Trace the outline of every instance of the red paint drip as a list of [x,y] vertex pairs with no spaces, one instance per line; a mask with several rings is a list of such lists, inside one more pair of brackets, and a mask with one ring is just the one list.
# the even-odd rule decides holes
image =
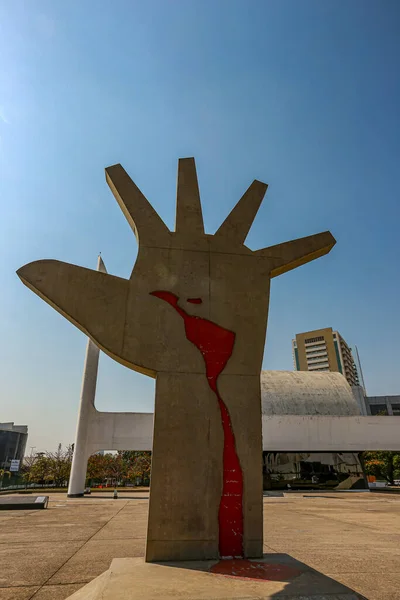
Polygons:
[[217,379],[225,367],[232,353],[235,339],[235,333],[223,328],[208,320],[200,317],[187,314],[178,304],[179,298],[170,292],[162,291],[156,291],[151,294],[170,304],[184,320],[186,337],[199,349],[205,361],[207,381],[210,387],[215,394],[219,404],[224,435],[223,464],[223,487],[219,510],[219,555],[224,558],[233,557],[239,558],[243,557],[243,475],[235,445],[235,439],[229,412],[218,391],[217,384]]
[[219,562],[211,567],[210,572],[217,574],[224,575],[231,578],[256,580],[279,581],[289,581],[302,574],[303,571],[295,567],[278,563],[273,563],[259,562],[247,560],[237,560],[233,559]]
[[189,298],[188,297],[187,302],[195,304],[200,304],[202,303],[202,299],[200,298]]

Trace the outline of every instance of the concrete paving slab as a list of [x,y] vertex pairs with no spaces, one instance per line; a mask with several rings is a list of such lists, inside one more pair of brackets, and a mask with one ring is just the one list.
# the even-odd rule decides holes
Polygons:
[[77,542],[63,542],[61,538],[58,544],[45,542],[36,544],[28,543],[12,543],[5,545],[0,545],[0,562],[1,566],[0,577],[0,586],[18,586],[41,585],[45,583],[69,558],[75,554],[84,543],[83,541]]
[[115,514],[113,513],[104,513],[100,514],[96,513],[91,514],[90,512],[81,514],[71,514],[66,511],[58,516],[53,513],[49,519],[44,519],[39,522],[51,524],[64,523],[69,523],[79,525],[79,524],[86,525],[88,522],[92,525],[98,525],[99,527],[103,526],[112,519],[114,518]]
[[93,539],[96,540],[131,539],[146,539],[147,531],[146,525],[141,526],[134,523],[130,524],[116,523],[112,522],[103,528],[98,533],[94,535]]
[[[110,498],[69,500],[62,494],[53,494],[50,498],[49,508],[45,511],[8,511],[6,521],[0,520],[0,541],[5,527],[10,538],[0,545],[0,574],[6,582],[0,582],[0,600],[19,599],[17,593],[22,594],[21,599],[26,600],[27,586],[38,586],[45,583],[42,594],[53,591],[61,594],[64,585],[81,585],[108,568],[113,558],[144,554],[148,501],[114,501]],[[269,553],[285,553],[291,555],[328,576],[356,589],[370,600],[400,600],[400,587],[396,579],[400,569],[400,498],[389,499],[370,494],[341,494],[339,498],[314,498],[310,500],[292,493],[289,498],[268,498],[264,500],[264,550]],[[35,532],[40,532],[41,543],[31,543]],[[81,538],[75,542],[64,539],[75,534]],[[59,548],[66,544],[68,552],[59,554]],[[374,563],[379,567],[372,574]],[[15,541],[25,538],[31,541]]]
[[147,511],[135,510],[135,511],[124,509],[120,513],[107,523],[99,532],[94,535],[93,540],[117,539],[140,538],[146,538],[147,534]]
[[112,539],[110,540],[90,540],[69,560],[62,567],[48,582],[50,584],[61,584],[70,583],[87,582],[96,577],[108,569],[111,563],[114,558],[137,557],[143,556],[145,551],[145,539]]
[[106,506],[98,507],[97,506],[91,507],[71,507],[70,505],[56,506],[51,504],[51,509],[37,517],[37,521],[44,522],[53,522],[61,520],[79,521],[83,521],[86,516],[90,517],[92,523],[97,521],[102,522],[115,516],[122,507],[120,505],[119,509],[113,509]]
[[264,544],[263,547],[263,552],[267,554],[277,553],[276,552],[276,551],[268,546],[269,545]]
[[399,571],[400,565],[400,548],[383,549],[363,548],[358,548],[354,547],[348,548],[344,545],[336,545],[328,548],[324,548],[308,550],[307,548],[290,550],[290,555],[299,560],[306,563],[311,567],[319,571],[335,573],[395,573]]
[[48,585],[41,587],[31,600],[65,600],[81,588],[84,584],[80,583],[78,584],[52,585]]
[[0,545],[14,543],[27,543],[50,542],[59,543],[60,540],[67,541],[85,541],[96,533],[101,527],[101,525],[84,526],[81,524],[76,524],[57,522],[59,523],[52,523],[50,527],[48,523],[38,523],[17,527],[13,524],[2,525],[0,528]]
[[0,521],[1,523],[12,520],[18,518],[22,518],[27,516],[31,516],[36,513],[36,511],[28,510],[22,510],[18,511],[9,511],[1,512],[0,515]]
[[347,573],[333,573],[329,575],[331,577],[370,599],[377,600],[399,600],[400,596],[400,571],[397,573]]
[[28,587],[16,587],[0,588],[0,600],[31,600],[35,593],[40,587],[34,586],[30,586]]

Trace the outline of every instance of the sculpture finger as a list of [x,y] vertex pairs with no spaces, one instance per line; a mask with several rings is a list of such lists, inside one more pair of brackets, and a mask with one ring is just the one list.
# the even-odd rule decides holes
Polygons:
[[159,245],[168,247],[171,235],[169,230],[153,207],[129,176],[120,164],[116,164],[105,169],[106,173],[106,180],[111,190],[135,235],[138,242],[143,246]]
[[195,162],[194,158],[179,158],[178,169],[177,198],[175,232],[195,237],[204,235],[204,228],[201,204]]
[[129,288],[129,284],[127,280],[104,273],[54,260],[40,260],[28,264],[19,269],[17,273],[22,282],[88,336],[102,349],[117,360],[123,353],[123,336],[125,317]]
[[243,245],[266,192],[268,185],[260,181],[254,180],[242,197],[235,206],[214,235],[215,240],[222,239],[230,243],[233,247]]
[[329,253],[337,241],[330,232],[325,232],[301,238],[259,250],[254,253],[257,256],[261,256],[271,260],[271,265],[270,278],[275,277],[300,266]]

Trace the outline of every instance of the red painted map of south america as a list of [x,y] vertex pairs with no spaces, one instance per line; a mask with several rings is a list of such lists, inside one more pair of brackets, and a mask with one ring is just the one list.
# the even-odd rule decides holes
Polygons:
[[[156,291],[151,293],[172,306],[183,319],[187,339],[199,349],[205,361],[208,385],[215,394],[219,405],[224,436],[223,463],[223,487],[219,510],[219,552],[221,558],[243,558],[243,476],[235,444],[235,438],[229,412],[218,391],[217,382],[219,376],[225,367],[232,353],[235,340],[235,333],[223,328],[208,320],[197,316],[188,315],[178,304],[179,298],[173,293],[165,291]],[[201,299],[197,298],[187,300],[196,304],[201,303]]]

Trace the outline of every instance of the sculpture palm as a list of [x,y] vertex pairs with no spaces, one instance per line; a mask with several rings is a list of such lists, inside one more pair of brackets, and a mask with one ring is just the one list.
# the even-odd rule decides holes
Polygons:
[[[189,342],[182,345],[179,316],[150,294],[156,290],[166,290],[175,293],[189,312],[206,318],[236,332],[236,342],[229,368],[245,373],[259,372],[263,354],[268,307],[270,279],[329,252],[335,242],[331,234],[326,232],[253,252],[243,244],[268,186],[255,180],[214,235],[205,235],[194,159],[181,159],[179,163],[176,222],[175,232],[171,232],[122,167],[118,165],[105,169],[107,182],[137,238],[139,250],[130,280],[52,260],[36,261],[21,268],[17,273],[22,281],[91,338],[104,352],[128,367],[154,377],[159,371],[176,370],[192,373],[194,360],[204,369],[201,359]],[[201,298],[202,304],[186,303],[189,298]],[[254,358],[250,362],[248,355],[250,348]]]

